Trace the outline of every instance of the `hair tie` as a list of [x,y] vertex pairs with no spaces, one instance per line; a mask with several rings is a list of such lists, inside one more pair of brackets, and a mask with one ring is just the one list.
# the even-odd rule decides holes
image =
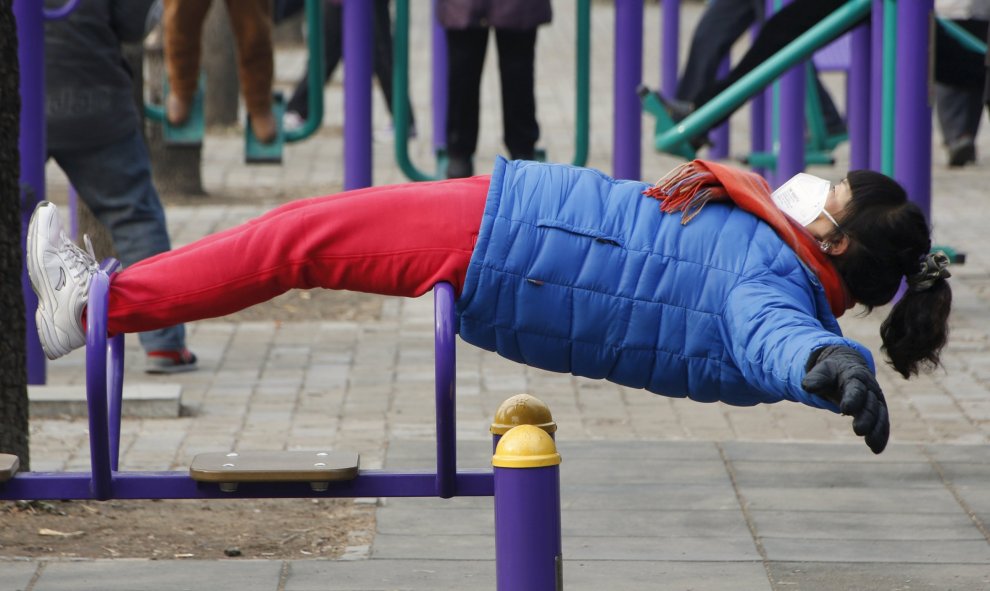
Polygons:
[[936,251],[923,256],[920,263],[920,269],[917,273],[907,276],[907,282],[909,291],[916,292],[924,291],[929,289],[940,279],[945,279],[950,277],[951,275],[947,268],[950,262],[948,257],[943,251]]

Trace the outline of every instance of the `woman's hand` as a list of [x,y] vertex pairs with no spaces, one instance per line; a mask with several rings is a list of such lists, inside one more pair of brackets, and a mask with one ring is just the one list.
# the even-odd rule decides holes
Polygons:
[[890,429],[888,411],[882,391],[871,369],[861,354],[851,347],[837,345],[821,348],[812,355],[806,375],[802,381],[802,387],[807,391],[820,396],[838,405],[841,413],[853,417],[853,429],[856,434],[864,437],[867,445],[876,454],[882,453],[887,443]]

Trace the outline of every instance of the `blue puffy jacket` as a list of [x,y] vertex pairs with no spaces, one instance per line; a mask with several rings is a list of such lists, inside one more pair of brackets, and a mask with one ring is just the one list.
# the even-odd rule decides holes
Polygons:
[[648,184],[617,180],[591,169],[499,159],[493,173],[480,233],[458,304],[460,336],[469,343],[537,368],[611,381],[663,395],[742,405],[791,400],[836,411],[834,405],[800,388],[809,354],[822,346],[840,344],[854,347],[873,365],[871,353],[859,343],[843,338],[819,280],[764,221],[730,204],[711,203],[689,223],[682,226],[680,214],[663,214],[657,200],[642,195]]

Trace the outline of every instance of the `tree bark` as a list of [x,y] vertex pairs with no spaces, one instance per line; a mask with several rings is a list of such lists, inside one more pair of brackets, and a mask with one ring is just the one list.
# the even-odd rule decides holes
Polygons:
[[213,1],[204,26],[202,64],[207,80],[207,90],[205,98],[205,121],[207,126],[231,126],[236,124],[238,119],[239,89],[236,61],[235,45],[225,2]]
[[19,188],[20,164],[18,143],[20,112],[19,76],[17,34],[11,0],[0,0],[0,139],[0,206],[0,308],[0,417],[0,452],[18,455],[23,470],[29,470],[27,377],[26,364],[26,323],[21,281],[23,255],[20,241],[21,231],[21,192]]

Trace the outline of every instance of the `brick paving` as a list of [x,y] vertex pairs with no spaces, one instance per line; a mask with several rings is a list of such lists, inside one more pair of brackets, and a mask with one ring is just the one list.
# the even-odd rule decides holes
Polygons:
[[[329,444],[360,452],[365,468],[385,465],[392,442],[432,442],[432,298],[416,300],[385,298],[381,318],[366,322],[198,322],[189,324],[189,344],[202,359],[199,372],[159,378],[142,374],[136,338],[128,338],[127,381],[175,381],[183,386],[183,417],[124,420],[121,469],[182,469],[199,451],[237,449],[298,449]],[[464,442],[484,442],[495,407],[506,397],[525,390],[544,399],[553,410],[562,444],[654,442],[660,445],[782,444],[781,449],[843,450],[864,461],[871,455],[851,432],[848,419],[794,404],[738,408],[665,398],[613,385],[527,368],[458,343],[458,435]],[[990,260],[982,254],[990,242],[985,229],[986,189],[990,184],[986,156],[976,167],[949,171],[935,133],[933,219],[936,241],[969,253],[966,265],[953,268],[954,311],[944,370],[906,382],[884,366],[879,373],[892,413],[892,449],[915,449],[916,445],[961,446],[982,466],[990,437]],[[170,205],[167,212],[174,242],[179,245],[261,214],[277,200],[263,193],[302,195],[336,191],[342,186],[341,86],[338,79],[327,88],[325,128],[312,140],[288,147],[284,166],[251,168],[242,164],[240,134],[211,134],[205,145],[204,180],[209,193],[225,196],[221,203]],[[542,141],[552,160],[568,161],[573,147],[573,16],[557,4],[554,24],[540,32],[537,64]],[[610,171],[612,11],[608,3],[593,3],[592,143],[588,165]],[[88,465],[85,422],[81,419],[32,421],[32,462],[36,470],[85,469]],[[484,98],[478,162],[489,160],[500,151],[501,112],[494,51],[490,51],[483,82]],[[430,168],[429,76],[412,76],[412,97],[420,132],[410,154],[422,168]],[[841,323],[845,332],[879,352],[878,328],[886,309],[878,309],[868,317],[848,313]],[[652,121],[644,116],[642,168],[648,181],[680,162],[651,150]],[[413,10],[411,71],[427,72],[429,56],[426,20]],[[374,142],[375,184],[405,181],[391,159],[391,140]],[[82,355],[78,352],[49,365],[50,384],[82,384]],[[281,48],[277,61],[278,82],[289,87],[301,71],[304,56],[297,48]],[[847,145],[837,149],[837,166],[811,170],[837,180],[848,167]],[[733,146],[746,145],[747,113],[734,116]],[[374,127],[387,126],[387,112],[376,89]],[[659,74],[655,59],[647,59],[643,81],[656,87]],[[682,44],[698,14],[696,5],[686,4]],[[647,31],[659,29],[658,7],[647,5]],[[52,168],[50,189],[54,200],[65,183]],[[841,98],[843,78],[829,73],[825,81]],[[645,55],[659,55],[659,40],[647,34]],[[979,139],[980,154],[990,154],[990,141],[985,133]],[[727,577],[738,562],[720,563]],[[979,536],[980,556],[987,555],[985,536]],[[241,192],[251,195],[241,203],[229,198]],[[984,574],[990,560],[974,559]],[[781,581],[794,574],[781,571]]]

